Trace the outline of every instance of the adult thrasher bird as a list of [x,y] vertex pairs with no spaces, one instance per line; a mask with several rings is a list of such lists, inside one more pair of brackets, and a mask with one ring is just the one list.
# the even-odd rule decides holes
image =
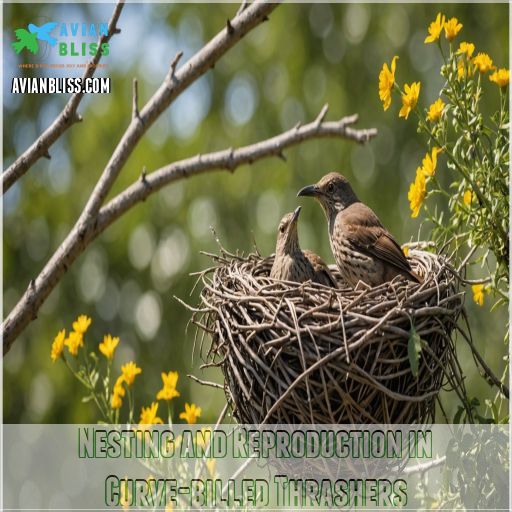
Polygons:
[[316,184],[305,187],[298,192],[298,196],[312,196],[318,200],[326,214],[331,248],[342,277],[354,287],[361,281],[371,286],[376,286],[389,281],[398,275],[416,283],[422,281],[412,270],[400,247],[391,234],[387,231],[373,211],[358,199],[347,179],[340,174],[332,172],[326,175]]
[[285,215],[280,222],[278,229],[275,257],[270,276],[275,279],[298,282],[304,282],[308,280],[327,286],[336,287],[336,283],[327,266],[319,256],[308,250],[302,251],[299,244],[297,226],[297,222],[301,209],[300,205],[292,212]]

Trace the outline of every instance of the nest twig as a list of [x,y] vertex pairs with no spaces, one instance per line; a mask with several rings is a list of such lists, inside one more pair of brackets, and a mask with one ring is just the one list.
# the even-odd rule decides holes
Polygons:
[[[293,424],[380,423],[389,424],[434,422],[436,398],[444,385],[464,396],[463,379],[451,336],[463,307],[463,293],[458,290],[457,273],[444,258],[418,249],[410,249],[409,258],[414,270],[425,278],[421,286],[399,278],[375,288],[352,289],[344,286],[336,269],[332,269],[341,287],[337,290],[309,282],[300,284],[277,281],[268,277],[274,257],[263,258],[258,254],[243,256],[230,254],[223,250],[220,255],[210,255],[217,264],[199,275],[203,287],[200,307],[194,309],[193,321],[203,333],[211,334],[211,343],[204,356],[206,366],[220,366],[225,378],[225,391],[234,416],[239,422],[251,424],[272,423]],[[412,327],[422,339],[422,345],[417,376],[413,376],[408,348]]]

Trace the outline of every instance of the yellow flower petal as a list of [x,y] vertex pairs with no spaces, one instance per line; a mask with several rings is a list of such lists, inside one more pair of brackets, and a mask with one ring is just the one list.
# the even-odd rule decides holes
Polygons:
[[445,22],[445,15],[438,13],[435,21],[431,22],[428,28],[428,33],[429,35],[425,38],[424,43],[430,43],[434,42],[438,40],[443,29]]
[[78,333],[84,335],[90,325],[92,320],[88,317],[85,315],[80,315],[74,323],[73,321],[73,330]]
[[201,414],[201,409],[194,404],[190,404],[186,403],[184,412],[180,413],[179,418],[185,420],[189,424],[195,424],[198,418]]
[[463,197],[463,201],[466,206],[468,206],[471,204],[472,200],[472,193],[470,190],[466,190],[464,193]]
[[482,284],[475,284],[477,285],[472,285],[473,299],[479,306],[483,306],[484,300],[484,285]]
[[99,345],[99,349],[102,354],[108,359],[113,359],[114,353],[117,346],[119,342],[119,337],[113,337],[109,334],[104,336],[103,341]]
[[509,70],[505,68],[501,68],[493,73],[493,74],[488,77],[490,81],[495,83],[501,87],[506,87],[509,83]]
[[51,359],[53,363],[60,357],[62,353],[64,348],[65,338],[65,328],[56,335],[52,344],[51,351]]
[[163,385],[162,389],[157,393],[157,400],[170,400],[181,395],[176,389],[178,378],[178,372],[174,371],[169,371],[171,372],[161,374]]
[[410,203],[411,213],[411,218],[416,218],[418,215],[425,197],[426,193],[426,184],[425,175],[421,167],[418,167],[416,171],[416,176],[415,181],[411,183],[410,188],[408,194],[408,198]]
[[477,56],[473,58],[473,63],[480,73],[484,73],[496,69],[491,58],[490,58],[488,54],[480,52]]
[[398,59],[398,56],[394,56],[391,62],[391,70],[389,69],[387,64],[385,62],[379,74],[379,97],[383,103],[384,110],[387,110],[391,104],[391,94],[395,81],[396,60]]
[[152,402],[151,406],[144,408],[142,408],[140,416],[139,425],[144,425],[163,424],[163,420],[157,416],[158,406],[158,402]]
[[407,119],[409,114],[416,106],[418,99],[421,85],[420,82],[413,82],[411,85],[405,84],[404,88],[404,92],[402,95],[402,105],[401,109],[399,113],[399,117],[403,117]]
[[136,376],[142,372],[141,368],[137,367],[137,365],[132,361],[131,361],[121,367],[122,375],[127,385],[132,385]]
[[444,27],[445,33],[445,37],[450,41],[454,39],[460,31],[461,30],[463,26],[457,19],[457,18],[454,17],[449,20],[445,22]]
[[436,170],[437,162],[437,154],[443,151],[439,148],[435,146],[432,150],[431,154],[427,153],[422,161],[422,169],[425,175],[430,177],[434,175]]
[[69,352],[72,356],[76,357],[79,349],[83,346],[83,334],[75,331],[71,331],[63,343],[68,347]]
[[465,55],[469,60],[473,54],[475,49],[475,45],[472,43],[465,42],[461,42],[459,46],[459,48],[456,52],[456,54],[461,55]]
[[429,110],[427,114],[427,119],[432,122],[434,122],[440,119],[441,115],[442,115],[445,104],[441,98],[438,98],[435,102],[430,105]]

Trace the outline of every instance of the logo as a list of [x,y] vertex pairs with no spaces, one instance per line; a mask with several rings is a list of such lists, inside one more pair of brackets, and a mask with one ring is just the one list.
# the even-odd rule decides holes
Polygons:
[[58,23],[55,22],[51,22],[39,27],[31,22],[28,26],[28,30],[21,28],[15,30],[15,34],[18,40],[11,44],[18,55],[24,48],[35,55],[39,52],[39,47],[38,40],[45,41],[49,43],[52,47],[56,45],[57,40],[49,34],[57,27]]
[[[24,50],[37,56],[41,43],[46,43],[51,48],[57,48],[56,55],[62,57],[69,56],[73,57],[86,56],[94,56],[98,50],[98,44],[95,42],[86,43],[88,42],[78,41],[78,38],[96,38],[103,36],[108,36],[108,23],[91,24],[87,23],[64,23],[51,21],[39,27],[32,23],[28,24],[27,29],[23,28],[19,28],[14,30],[17,40],[11,43],[16,54],[20,54]],[[101,56],[105,56],[109,54],[109,43],[102,43],[100,47]]]

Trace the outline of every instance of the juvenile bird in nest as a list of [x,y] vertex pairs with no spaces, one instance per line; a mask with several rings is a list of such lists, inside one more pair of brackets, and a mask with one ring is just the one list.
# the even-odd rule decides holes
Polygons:
[[413,282],[420,283],[422,279],[413,272],[410,265],[397,242],[381,223],[376,213],[358,199],[347,179],[340,174],[333,172],[326,175],[316,184],[305,187],[298,192],[298,196],[310,196],[316,198],[322,207],[327,218],[329,236],[331,248],[342,277],[351,285],[355,287],[361,281],[372,287],[387,282],[400,275]]
[[329,270],[327,266],[320,257],[311,251],[306,250],[302,251],[299,244],[297,228],[297,222],[301,209],[300,205],[292,212],[285,215],[279,224],[274,262],[270,273],[270,277],[282,280],[298,282],[304,282],[308,280],[327,286],[336,287],[336,282]]

